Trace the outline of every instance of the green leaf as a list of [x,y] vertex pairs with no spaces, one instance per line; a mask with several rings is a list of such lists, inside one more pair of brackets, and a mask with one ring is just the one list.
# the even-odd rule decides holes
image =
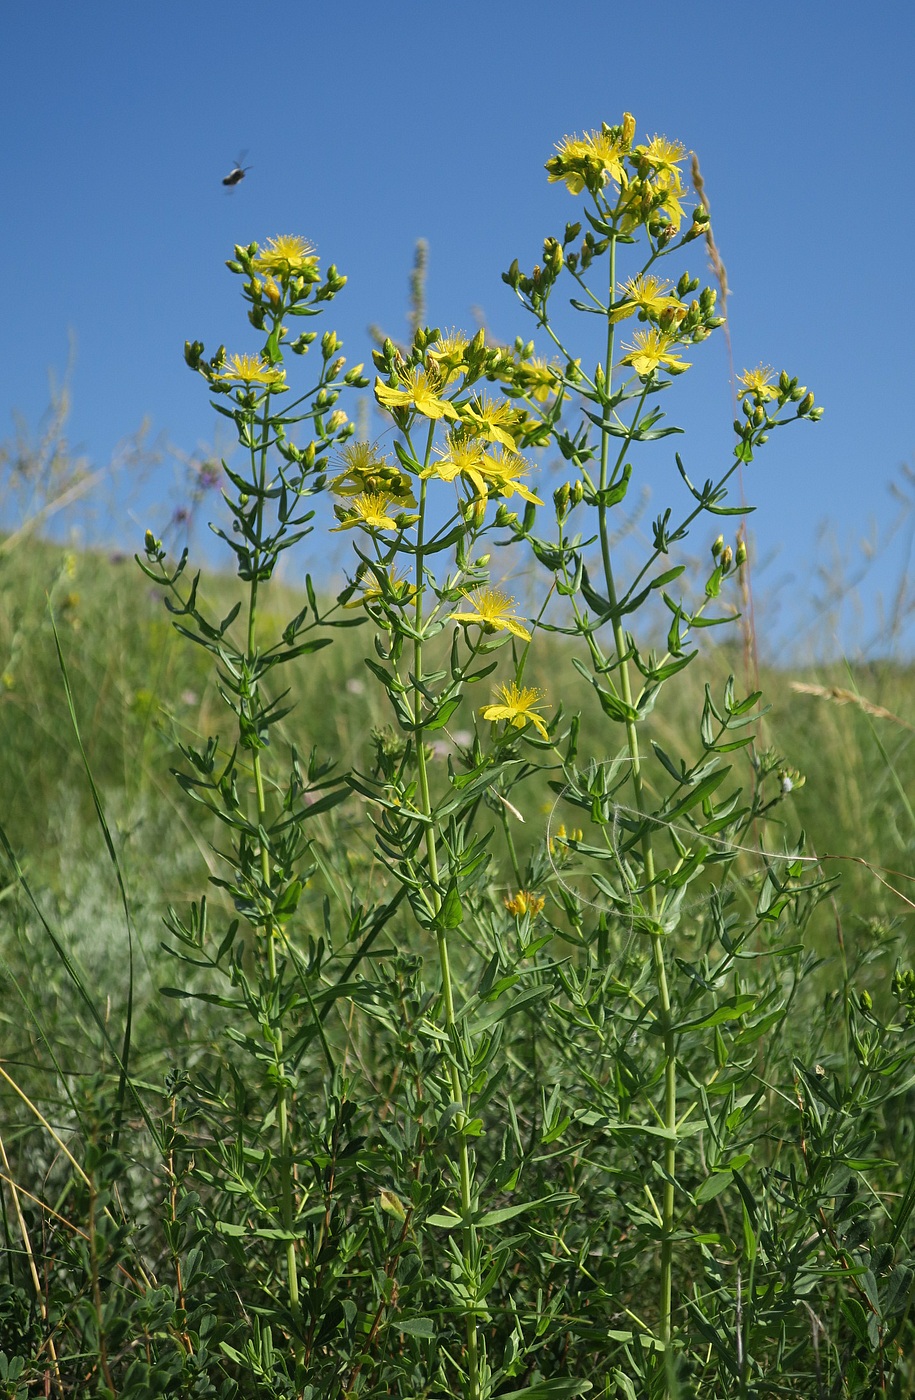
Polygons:
[[729,998],[718,1006],[710,1015],[690,1021],[678,1023],[673,1029],[680,1031],[688,1029],[704,1029],[713,1027],[728,1021],[735,1020],[745,1015],[755,1007],[756,1001],[754,995],[744,994],[738,994]]
[[685,566],[676,566],[653,579],[650,584],[650,589],[655,590],[664,586],[679,577],[685,570]]
[[289,884],[283,891],[273,907],[274,917],[280,922],[284,922],[290,918],[297,908],[302,890],[302,883],[297,879]]
[[730,771],[729,767],[715,770],[708,774],[692,788],[685,795],[674,807],[664,814],[664,821],[670,822],[703,801],[715,791]]
[[441,728],[448,723],[461,702],[461,696],[444,701],[434,717],[424,721],[424,730],[435,730]]
[[758,1246],[755,1232],[745,1202],[742,1201],[742,1216],[744,1243],[744,1254],[747,1261],[751,1263],[756,1259]]
[[733,1177],[730,1171],[714,1172],[702,1182],[695,1193],[695,1200],[699,1205],[714,1199],[732,1183]]
[[436,1335],[433,1323],[430,1319],[421,1317],[406,1319],[398,1319],[395,1325],[398,1331],[408,1335],[427,1338],[432,1338]]
[[460,1226],[462,1222],[461,1216],[451,1211],[431,1214],[425,1218],[425,1223],[438,1228],[449,1229],[453,1229]]
[[573,1378],[560,1378],[542,1381],[530,1387],[501,1393],[495,1400],[565,1400],[565,1398],[585,1394],[593,1388],[591,1381]]
[[436,921],[437,925],[444,929],[454,929],[459,927],[463,920],[463,911],[458,891],[457,880],[453,878],[449,885]]
[[476,1218],[474,1222],[479,1228],[500,1224],[507,1220],[515,1218],[525,1212],[545,1204],[553,1204],[562,1205],[575,1203],[580,1199],[576,1193],[554,1193],[544,1197],[488,1212]]

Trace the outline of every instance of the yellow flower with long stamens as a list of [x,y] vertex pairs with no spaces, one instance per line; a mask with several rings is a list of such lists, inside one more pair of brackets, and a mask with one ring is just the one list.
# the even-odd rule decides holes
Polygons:
[[258,356],[243,354],[234,354],[218,372],[213,375],[214,382],[230,383],[257,384],[277,390],[286,389],[284,370],[267,364]]
[[428,357],[443,376],[445,383],[450,383],[465,369],[464,356],[470,342],[468,337],[462,332],[450,330],[428,349]]
[[361,587],[361,591],[343,606],[350,609],[375,603],[393,594],[394,601],[404,606],[412,602],[418,590],[406,574],[394,567],[384,570],[388,588],[383,588],[375,571],[362,564],[357,572],[357,580]]
[[519,431],[525,416],[523,411],[515,408],[505,400],[495,400],[484,394],[477,396],[461,410],[462,420],[469,425],[473,433],[489,442],[498,443],[509,449],[514,449],[515,441],[512,430]]
[[521,729],[530,721],[546,740],[550,738],[544,719],[535,712],[535,707],[545,693],[537,687],[520,687],[514,682],[500,686],[498,691],[501,701],[482,707],[480,712],[483,718],[492,722],[506,721],[516,728]]
[[772,367],[760,365],[755,369],[746,371],[738,377],[738,382],[744,386],[738,393],[738,398],[742,399],[746,394],[752,394],[759,402],[765,402],[773,398],[777,398],[779,393],[779,385],[771,382],[775,373]]
[[485,458],[485,443],[461,430],[448,433],[444,449],[437,448],[436,453],[441,459],[423,470],[420,474],[421,478],[437,477],[450,482],[460,475],[470,480],[478,494],[485,497],[486,485],[483,474]]
[[677,180],[677,184],[666,184],[662,186],[664,190],[663,197],[657,207],[661,211],[667,215],[674,230],[679,230],[683,216],[682,190]]
[[623,160],[628,150],[632,135],[628,136],[626,123],[621,134],[613,136],[608,129],[590,131],[580,138],[576,136],[564,137],[555,147],[557,154],[546,163],[549,182],[564,181],[572,194],[578,194],[587,186],[603,186],[609,178],[621,186],[627,181]]
[[291,276],[315,268],[317,256],[314,246],[306,239],[297,235],[282,235],[268,240],[267,246],[259,251],[254,261],[254,268],[263,273]]
[[534,358],[523,362],[516,367],[512,376],[517,385],[539,403],[545,403],[551,393],[557,390],[561,382],[562,370],[557,366],[551,366],[542,358]]
[[689,362],[683,361],[671,338],[652,326],[648,331],[636,331],[633,335],[634,344],[630,346],[625,345],[621,347],[628,352],[621,360],[621,364],[630,364],[637,374],[644,377],[663,365],[672,373],[680,373],[689,368]]
[[537,505],[543,505],[543,501],[519,480],[530,471],[529,465],[521,455],[514,451],[498,447],[493,453],[485,453],[483,461],[482,472],[485,479],[485,494],[493,493],[509,498],[516,493],[526,500]]
[[463,595],[475,611],[450,613],[449,618],[465,625],[476,624],[480,626],[487,632],[506,630],[526,641],[531,641],[531,634],[519,621],[513,611],[514,599],[497,589],[486,588],[474,597],[465,592]]
[[413,495],[411,479],[370,443],[361,441],[349,444],[341,450],[340,457],[346,469],[330,482],[332,492],[344,496],[355,496],[361,494],[383,495],[391,499],[396,499],[402,506],[415,507],[416,501]]
[[619,291],[625,299],[623,303],[615,305],[611,313],[611,321],[617,322],[627,318],[637,311],[643,311],[649,318],[658,319],[667,309],[682,306],[678,299],[670,294],[671,283],[650,274],[640,274],[619,286]]
[[335,507],[342,522],[332,529],[338,531],[359,526],[371,529],[397,529],[397,521],[390,513],[390,508],[395,504],[390,497],[377,493],[367,493],[354,499],[346,508]]
[[660,175],[675,179],[679,188],[680,178],[679,165],[685,157],[686,149],[679,143],[660,135],[655,135],[649,143],[635,147],[634,155],[648,164]]
[[387,409],[413,409],[423,416],[433,421],[446,417],[450,419],[458,419],[459,413],[451,402],[439,394],[444,385],[442,377],[433,366],[428,369],[414,368],[402,372],[398,375],[404,387],[399,389],[385,385],[380,378],[376,378],[374,389],[376,400]]

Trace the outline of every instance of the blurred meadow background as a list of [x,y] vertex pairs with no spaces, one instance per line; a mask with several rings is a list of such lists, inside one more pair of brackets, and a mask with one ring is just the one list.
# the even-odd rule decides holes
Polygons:
[[[786,434],[741,475],[750,563],[741,622],[719,643],[712,632],[654,733],[673,752],[693,738],[706,682],[718,694],[730,674],[765,698],[759,744],[795,775],[782,820],[840,885],[813,913],[806,936],[827,988],[848,987],[851,965],[887,1004],[893,968],[913,958],[915,887],[915,446],[909,257],[915,193],[903,156],[913,134],[909,66],[915,31],[911,7],[814,3],[765,13],[715,0],[702,6],[522,5],[355,4],[344,10],[278,0],[267,12],[230,0],[214,11],[178,3],[78,7],[43,1],[5,13],[4,160],[0,226],[9,261],[0,336],[4,372],[0,414],[0,965],[6,1062],[27,1066],[33,1038],[71,1050],[89,1014],[59,991],[58,947],[114,1022],[128,990],[125,925],[134,929],[134,1073],[156,1082],[184,1022],[161,998],[163,917],[217,872],[212,825],[175,784],[176,744],[195,744],[226,724],[215,672],[176,632],[156,589],[134,564],[147,530],[203,570],[202,593],[221,617],[235,596],[230,560],[208,523],[226,528],[224,463],[238,469],[238,448],[182,359],[186,339],[251,351],[226,262],[236,244],[301,233],[349,279],[329,314],[350,363],[367,362],[384,335],[408,345],[415,323],[485,332],[492,345],[532,333],[501,274],[517,256],[527,266],[572,213],[541,170],[562,136],[617,121],[624,110],[697,153],[722,266],[710,270],[704,241],[690,247],[689,271],[723,287],[728,326],[671,392],[692,478],[702,480],[731,454],[737,372],[766,363],[802,376],[826,412],[816,431]],[[366,770],[390,720],[364,669],[361,630],[293,663],[296,709],[283,721],[283,742]],[[322,597],[335,595],[352,572],[349,534],[329,535],[330,508],[318,502],[317,532],[289,556],[264,595],[266,632],[302,606],[306,571]],[[685,495],[668,440],[653,445],[616,528],[621,557],[643,550],[658,505]],[[564,676],[563,701],[599,752],[601,718],[590,687],[571,669],[561,636],[533,649],[526,679],[546,687]],[[342,852],[325,888],[374,862],[369,824],[327,816],[320,829]],[[556,800],[545,783],[530,790],[516,857],[531,859],[550,834]],[[344,404],[360,435],[384,443],[390,426],[366,389]],[[537,458],[537,488],[546,501],[569,469],[549,448]],[[534,566],[521,560],[506,582],[526,617]],[[697,575],[714,536],[690,540],[689,568]],[[444,733],[431,758],[441,774],[455,747]],[[474,719],[466,701],[447,728],[467,735]],[[91,1076],[91,1036],[68,1063]],[[27,1006],[41,1032],[23,1031]]]

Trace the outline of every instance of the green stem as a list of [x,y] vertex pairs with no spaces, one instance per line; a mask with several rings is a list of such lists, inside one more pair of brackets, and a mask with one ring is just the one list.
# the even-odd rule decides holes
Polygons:
[[[676,1131],[676,1046],[662,935],[657,927],[658,907],[655,879],[655,868],[650,824],[644,822],[641,845],[650,921],[655,927],[650,934],[653,970],[657,987],[664,1056],[664,1090],[663,1123],[670,1137],[665,1144],[663,1162],[665,1180],[663,1188],[660,1299],[660,1339],[667,1347],[671,1337],[673,1235],[675,1205]],[[618,601],[611,559],[608,510],[601,495],[598,506],[600,546],[607,594],[613,613],[612,629],[619,668],[620,695],[625,705],[631,710],[633,703],[625,631],[617,609]],[[635,720],[629,717],[625,723],[633,786],[637,810],[644,817],[646,809],[638,733]],[[610,409],[605,407],[603,416],[605,425],[601,434],[600,491],[606,491],[610,478]],[[608,317],[606,364],[607,397],[611,390],[614,346],[614,322]],[[616,241],[613,237],[610,247],[610,302],[612,306],[616,279]]]
[[[433,817],[424,741],[422,717],[424,700],[419,684],[423,678],[423,600],[424,534],[427,480],[422,478],[418,511],[416,558],[416,594],[414,624],[414,675],[416,682],[413,698],[415,743],[418,773],[420,809],[427,818]],[[459,1167],[464,1271],[468,1279],[475,1274],[477,1262],[476,1231],[471,1222],[472,1202],[472,1175],[469,1149],[465,1132],[468,1105],[461,1081],[458,1064],[452,1047],[449,1072],[452,1101],[461,1106],[456,1121],[459,1137]],[[448,944],[445,931],[439,927],[436,934],[441,974],[445,1024],[451,1041],[456,1023]],[[480,1392],[477,1326],[475,1312],[468,1312],[465,1319],[466,1331],[469,1400],[478,1400]],[[440,880],[436,845],[437,824],[431,820],[425,826],[425,838],[433,906],[437,915],[441,907]],[[428,463],[435,423],[430,428],[424,466]]]
[[[289,1133],[288,1093],[284,1065],[284,1041],[281,1023],[277,1023],[272,1046],[277,1076],[277,1121],[280,1147],[279,1160],[282,1220],[284,1231],[291,1233],[294,1219],[291,1157]],[[270,421],[270,394],[268,389],[264,402],[260,446],[252,449],[253,464],[258,486],[255,539],[259,542],[262,537]],[[255,655],[260,553],[255,547],[249,596],[246,661],[250,667]],[[297,1262],[294,1240],[289,1238],[286,1244],[286,1261],[290,1308],[296,1313],[299,1307],[299,1292]],[[265,828],[267,820],[266,795],[259,749],[254,749],[252,761],[259,827]],[[268,976],[273,990],[277,977],[276,942],[277,932],[272,917],[268,917],[264,930],[266,942]],[[261,875],[265,889],[269,888],[271,879],[270,851],[262,844],[260,853]]]

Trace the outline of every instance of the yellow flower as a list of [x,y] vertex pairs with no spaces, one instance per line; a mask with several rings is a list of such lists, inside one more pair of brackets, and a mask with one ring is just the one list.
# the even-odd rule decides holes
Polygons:
[[663,197],[657,207],[661,211],[667,215],[674,230],[679,230],[683,218],[682,189],[677,179],[676,184],[659,182],[664,191]]
[[367,493],[355,498],[347,508],[336,507],[341,523],[333,530],[340,531],[357,526],[361,526],[372,529],[397,529],[397,522],[388,512],[393,503],[390,497],[379,493]]
[[501,702],[482,707],[480,712],[484,719],[494,722],[506,720],[515,728],[523,729],[530,720],[545,739],[549,739],[547,727],[542,717],[536,713],[534,707],[541,699],[544,693],[537,687],[520,687],[514,682],[499,687],[497,694],[501,696]]
[[236,354],[231,356],[225,366],[218,372],[213,375],[214,382],[254,384],[260,384],[277,390],[286,388],[284,371],[280,368],[268,365],[257,356],[246,354]]
[[442,377],[435,368],[430,366],[428,370],[415,368],[401,372],[398,376],[405,387],[401,389],[391,388],[383,383],[380,378],[376,378],[374,392],[379,403],[390,409],[414,409],[423,416],[433,421],[442,418],[457,419],[459,415],[451,402],[441,397],[439,391],[445,386]]
[[680,143],[674,142],[663,136],[655,135],[649,143],[637,146],[634,153],[661,175],[675,178],[679,188],[680,180],[679,164],[685,158],[686,150]]
[[535,358],[518,364],[514,377],[516,383],[537,402],[544,403],[557,388],[561,377],[561,372],[558,368],[549,366],[543,358]]
[[268,240],[267,246],[258,253],[253,265],[259,271],[264,273],[291,276],[314,268],[317,261],[316,249],[308,240],[298,235],[282,235]]
[[636,331],[633,335],[634,345],[621,347],[628,352],[622,359],[621,363],[630,364],[639,376],[645,377],[662,365],[666,366],[672,373],[679,373],[689,368],[689,363],[682,360],[677,350],[671,348],[673,343],[670,337],[652,327],[646,331]]
[[493,453],[484,454],[482,470],[485,480],[484,496],[491,492],[509,498],[516,493],[526,500],[537,505],[543,505],[543,501],[521,482],[520,478],[530,470],[529,465],[522,456],[511,450],[507,452],[500,447]]
[[[361,564],[357,573],[357,579],[361,585],[361,593],[343,606],[350,609],[379,601],[386,596],[386,590],[383,590],[375,571],[369,569],[367,565]],[[409,578],[395,567],[385,571],[389,589],[399,603],[406,605],[414,599],[417,591],[416,587]]]
[[557,154],[546,163],[549,182],[564,181],[572,194],[579,194],[586,186],[601,187],[610,179],[623,186],[627,178],[622,161],[628,150],[625,125],[623,133],[614,137],[606,127],[600,131],[593,130],[580,138],[576,136],[565,137],[556,146]]
[[444,448],[435,450],[441,460],[429,466],[420,473],[422,478],[438,477],[446,481],[453,481],[459,475],[467,477],[472,483],[478,494],[485,497],[486,485],[482,474],[485,460],[485,444],[465,431],[458,429],[447,434]]
[[470,342],[465,334],[452,329],[439,339],[428,351],[428,357],[442,374],[446,384],[452,381],[464,370],[464,355]]
[[478,624],[487,632],[506,630],[526,641],[530,641],[532,635],[518,620],[513,612],[514,598],[508,596],[497,589],[487,588],[474,597],[466,593],[462,594],[476,611],[451,613],[450,618],[464,624]]
[[681,306],[679,300],[670,294],[670,283],[650,274],[640,274],[618,287],[625,300],[614,307],[611,313],[611,319],[614,323],[627,318],[639,310],[643,311],[650,318],[657,319],[668,308]]
[[738,398],[742,399],[748,393],[753,395],[760,402],[765,402],[772,398],[777,398],[779,391],[778,385],[771,382],[775,372],[771,366],[765,366],[761,364],[755,369],[746,371],[738,377],[738,382],[745,386],[738,393]]
[[535,916],[541,912],[545,903],[545,897],[529,891],[521,890],[514,895],[504,897],[503,902],[507,910],[513,915],[518,918],[528,915]]
[[556,829],[555,835],[550,836],[548,843],[549,853],[554,859],[568,854],[571,843],[580,843],[583,839],[583,831],[579,827],[568,832],[564,823],[560,823]]
[[504,400],[495,400],[484,394],[477,396],[462,409],[462,418],[471,428],[473,433],[489,442],[498,443],[509,449],[514,449],[515,443],[512,428],[517,433],[524,421],[524,413]]
[[340,454],[345,470],[332,480],[331,489],[338,495],[353,496],[365,493],[384,495],[404,505],[412,507],[416,505],[409,477],[393,464],[369,442],[354,442],[343,448]]

